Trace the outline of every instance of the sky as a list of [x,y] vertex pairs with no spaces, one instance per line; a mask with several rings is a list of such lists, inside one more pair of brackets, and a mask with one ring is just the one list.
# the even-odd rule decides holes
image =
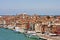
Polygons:
[[60,0],[0,0],[0,15],[13,15],[22,13],[26,12],[28,14],[32,14],[45,15],[60,15]]

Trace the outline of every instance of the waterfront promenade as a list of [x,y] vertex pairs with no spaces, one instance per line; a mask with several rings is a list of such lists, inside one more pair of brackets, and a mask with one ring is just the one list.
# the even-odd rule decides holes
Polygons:
[[49,40],[60,40],[60,36],[51,36],[39,33],[35,33],[41,38],[43,38]]

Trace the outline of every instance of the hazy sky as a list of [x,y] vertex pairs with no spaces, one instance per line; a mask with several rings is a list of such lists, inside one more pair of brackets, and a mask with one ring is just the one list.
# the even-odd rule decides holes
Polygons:
[[11,14],[12,15],[17,13],[26,12],[30,14],[33,13],[31,14],[36,13],[43,15],[60,15],[60,0],[0,0],[0,15]]

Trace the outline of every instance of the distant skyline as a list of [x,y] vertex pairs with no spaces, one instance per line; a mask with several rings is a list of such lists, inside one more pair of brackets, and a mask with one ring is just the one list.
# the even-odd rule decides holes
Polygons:
[[15,15],[16,14],[25,12],[32,15],[33,14],[35,13],[41,15],[60,15],[60,0],[0,0],[0,15]]

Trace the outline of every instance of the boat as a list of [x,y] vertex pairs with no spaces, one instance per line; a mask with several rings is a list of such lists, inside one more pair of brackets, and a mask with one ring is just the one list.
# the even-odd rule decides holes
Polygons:
[[27,31],[26,35],[27,37],[36,36],[36,32],[34,31]]
[[12,29],[16,26],[9,25],[7,27],[8,29]]
[[19,27],[15,27],[15,31],[18,32],[24,33],[26,31],[24,29]]

